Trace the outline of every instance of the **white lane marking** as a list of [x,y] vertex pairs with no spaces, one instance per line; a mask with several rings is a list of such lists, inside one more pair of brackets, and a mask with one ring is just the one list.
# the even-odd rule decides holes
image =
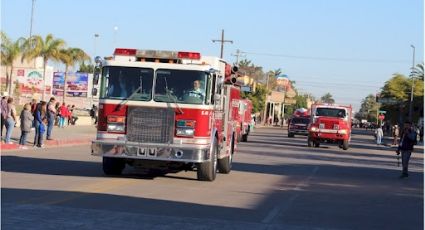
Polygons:
[[[277,205],[273,208],[261,222],[266,224],[271,223],[271,222],[280,212],[284,212],[290,208],[292,204],[300,195],[301,194],[297,193],[293,195],[288,199]],[[316,166],[307,178],[301,181],[297,184],[293,190],[296,191],[300,190],[300,188],[306,186],[314,175],[316,174],[320,166]]]

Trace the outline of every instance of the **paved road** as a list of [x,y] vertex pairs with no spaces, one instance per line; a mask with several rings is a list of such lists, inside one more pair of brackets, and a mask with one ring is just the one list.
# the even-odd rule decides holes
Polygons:
[[101,171],[101,159],[89,155],[89,146],[40,149],[24,151],[2,152],[2,229],[423,229],[423,147],[414,153],[411,165],[411,176],[407,179],[397,179],[401,169],[397,167],[393,149],[374,145],[370,135],[354,134],[351,148],[346,152],[333,145],[323,145],[319,148],[306,148],[306,137],[287,138],[284,130],[273,128],[255,129],[248,142],[239,145],[232,172],[228,175],[219,174],[215,182],[200,182],[196,180],[196,172],[183,172],[155,175],[132,169],[126,169],[123,177],[104,177]]

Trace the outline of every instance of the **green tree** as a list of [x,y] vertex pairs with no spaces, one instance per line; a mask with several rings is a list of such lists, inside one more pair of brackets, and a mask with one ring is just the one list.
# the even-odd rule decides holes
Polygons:
[[331,104],[335,103],[335,101],[330,93],[327,93],[321,97],[321,100],[323,103],[327,103]]
[[69,48],[65,49],[61,49],[59,59],[64,63],[65,67],[64,85],[63,98],[63,102],[65,102],[66,92],[67,75],[69,71],[69,67],[70,68],[75,66],[75,64],[84,62],[86,60],[90,60],[90,58],[88,54],[87,54],[82,50],[78,48]]
[[412,88],[412,84],[414,84],[413,93],[413,119],[416,120],[421,116],[423,116],[424,90],[424,82],[421,78],[417,79],[408,78],[401,74],[394,74],[392,78],[386,82],[381,92],[381,97],[389,100],[384,100],[381,106],[383,110],[387,111],[386,117],[388,117],[393,122],[398,121],[397,116],[407,117],[407,114],[410,101],[410,93]]
[[43,57],[43,76],[42,99],[45,100],[45,94],[46,68],[48,60],[60,61],[61,54],[60,51],[64,48],[66,44],[64,40],[54,38],[52,34],[48,34],[44,40],[41,36],[35,35],[28,39],[25,44],[25,48],[23,52],[22,59],[25,60],[32,60],[38,57]]
[[78,72],[89,73],[93,73],[94,69],[94,65],[90,63],[89,64],[85,64],[85,62],[83,62],[79,65],[79,69]]
[[18,58],[21,53],[26,40],[25,38],[19,38],[18,40],[14,41],[12,41],[2,30],[1,35],[1,64],[6,67],[6,89],[11,97],[13,93],[12,86],[13,78],[12,74],[13,74],[14,67],[13,62]]
[[379,104],[376,102],[376,98],[374,95],[370,94],[362,100],[361,106],[358,113],[355,114],[355,118],[356,118],[359,120],[365,119],[369,121],[376,121],[376,115]]
[[259,85],[261,86],[257,86],[256,91],[252,93],[253,92],[242,92],[241,95],[242,98],[250,99],[252,101],[253,107],[253,113],[257,113],[261,111],[263,111],[265,103],[266,93],[267,92],[265,88],[266,87]]

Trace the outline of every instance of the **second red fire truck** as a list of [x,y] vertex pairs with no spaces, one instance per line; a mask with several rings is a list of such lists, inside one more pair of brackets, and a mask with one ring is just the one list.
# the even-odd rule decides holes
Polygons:
[[92,143],[92,154],[103,157],[103,171],[108,175],[120,175],[127,165],[148,169],[195,169],[199,180],[212,181],[216,178],[216,172],[229,173],[232,167],[232,161],[238,137],[236,116],[239,112],[240,89],[232,84],[236,82],[234,73],[238,70],[219,58],[202,56],[196,52],[183,52],[129,49],[115,49],[113,57],[103,59],[97,58],[93,84],[98,88],[100,93],[97,137]]

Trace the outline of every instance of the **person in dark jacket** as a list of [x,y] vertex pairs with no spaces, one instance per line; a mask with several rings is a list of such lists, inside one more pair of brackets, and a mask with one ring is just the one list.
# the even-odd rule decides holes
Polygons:
[[403,130],[400,137],[400,142],[398,147],[396,151],[397,155],[401,154],[402,162],[402,173],[400,177],[401,178],[409,177],[408,176],[408,166],[412,151],[413,151],[413,147],[416,143],[416,140],[417,134],[415,130],[410,121],[408,121],[404,123],[404,125]]
[[45,131],[45,126],[43,122],[45,122],[47,118],[46,116],[47,110],[46,102],[42,101],[38,104],[34,117],[35,119],[35,130],[34,143],[34,147],[37,147],[42,148],[43,146],[43,135]]
[[19,143],[21,149],[25,149],[28,148],[24,145],[26,145],[27,135],[30,133],[34,118],[31,112],[31,105],[29,104],[25,104],[23,109],[20,115],[20,119],[21,135]]

